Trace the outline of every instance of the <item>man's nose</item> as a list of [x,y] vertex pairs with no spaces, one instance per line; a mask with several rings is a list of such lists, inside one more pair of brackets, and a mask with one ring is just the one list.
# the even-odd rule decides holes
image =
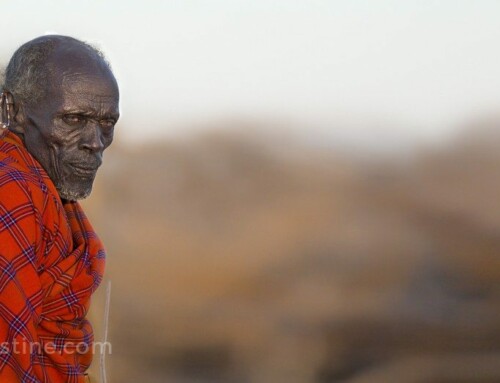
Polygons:
[[102,134],[101,129],[98,123],[93,121],[89,121],[85,127],[85,131],[81,140],[80,149],[86,150],[90,152],[101,152],[104,148],[104,144],[102,138]]

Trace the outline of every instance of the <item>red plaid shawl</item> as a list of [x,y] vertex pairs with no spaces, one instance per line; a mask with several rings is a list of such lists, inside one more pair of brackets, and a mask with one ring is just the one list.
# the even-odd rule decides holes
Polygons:
[[0,131],[0,382],[47,383],[84,383],[84,373],[92,359],[93,330],[85,318],[90,302],[90,297],[102,279],[105,255],[102,245],[77,202],[62,202],[52,182],[39,164],[28,152],[19,138],[9,131]]

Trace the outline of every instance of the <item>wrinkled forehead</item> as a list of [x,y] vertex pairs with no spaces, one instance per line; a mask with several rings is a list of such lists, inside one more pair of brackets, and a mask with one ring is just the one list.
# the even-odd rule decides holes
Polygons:
[[114,79],[102,74],[89,73],[78,71],[68,71],[61,73],[59,90],[64,94],[69,95],[77,95],[90,97],[94,97],[114,99],[118,100],[119,96],[118,89],[114,80]]
[[56,93],[63,92],[86,94],[91,93],[104,96],[118,98],[119,94],[117,83],[111,71],[102,58],[93,53],[80,47],[75,47],[71,45],[63,45],[55,50],[48,59],[51,69],[51,90]]

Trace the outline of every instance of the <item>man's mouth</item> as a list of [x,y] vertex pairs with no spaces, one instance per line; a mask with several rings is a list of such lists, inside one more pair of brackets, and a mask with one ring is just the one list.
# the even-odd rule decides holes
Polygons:
[[70,164],[70,166],[75,174],[79,176],[85,177],[94,176],[97,171],[99,166],[89,166],[89,164]]

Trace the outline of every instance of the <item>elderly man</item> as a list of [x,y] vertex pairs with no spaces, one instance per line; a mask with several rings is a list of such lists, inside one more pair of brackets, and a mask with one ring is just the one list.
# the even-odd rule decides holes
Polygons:
[[85,317],[89,307],[90,297],[102,279],[105,254],[101,243],[77,201],[90,195],[96,172],[102,162],[103,151],[112,143],[114,126],[119,117],[119,93],[116,81],[109,66],[98,50],[72,37],[52,35],[37,38],[21,46],[13,55],[6,70],[1,99],[0,168],[0,382],[84,382],[86,370],[92,358],[93,331]]

